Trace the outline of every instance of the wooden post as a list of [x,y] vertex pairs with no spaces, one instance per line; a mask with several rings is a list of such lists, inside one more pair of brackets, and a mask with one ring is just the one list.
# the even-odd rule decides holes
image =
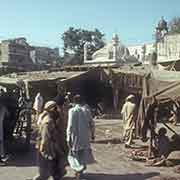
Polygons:
[[[31,137],[31,122],[32,124],[31,119],[31,107],[27,107],[26,117],[25,117],[27,122],[25,123],[27,123],[26,126],[26,142],[25,144],[27,149],[29,149]],[[25,82],[26,98],[29,100],[30,98],[29,85],[27,80]]]
[[26,143],[27,149],[29,149],[31,137],[31,109],[28,109],[27,113],[26,114],[27,121],[26,134]]
[[150,124],[151,122],[150,127],[150,141],[148,155],[149,160],[152,156],[153,145],[153,141],[155,137],[155,124],[157,121],[157,109],[158,108],[154,107],[154,112],[153,121],[151,120]]
[[151,159],[152,155],[153,139],[153,133],[151,128],[150,133],[150,142],[148,150],[148,159]]
[[29,84],[27,80],[23,81],[25,82],[25,86],[26,96],[27,99],[30,99],[29,86]]

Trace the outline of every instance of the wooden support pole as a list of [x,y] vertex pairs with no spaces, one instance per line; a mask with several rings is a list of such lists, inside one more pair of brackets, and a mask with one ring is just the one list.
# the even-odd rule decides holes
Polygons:
[[26,98],[29,99],[30,99],[29,85],[29,83],[26,79],[24,82],[25,82],[25,88]]
[[148,159],[151,159],[152,155],[153,139],[153,133],[151,128],[150,133],[150,141],[148,149]]
[[[26,117],[25,116],[26,120],[26,124],[27,122],[26,127],[26,146],[27,150],[28,150],[30,146],[31,134],[31,125],[32,121],[31,116],[31,107],[28,107],[27,111],[25,115]],[[29,85],[28,81],[25,81],[25,85],[26,97],[29,101],[30,98]]]
[[27,121],[26,134],[26,146],[28,150],[30,146],[31,134],[31,110],[29,109],[26,115]]

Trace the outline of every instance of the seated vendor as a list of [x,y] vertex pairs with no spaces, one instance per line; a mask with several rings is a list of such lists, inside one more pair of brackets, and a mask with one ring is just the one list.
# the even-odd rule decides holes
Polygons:
[[170,141],[167,135],[166,136],[167,132],[166,128],[163,128],[163,127],[159,129],[158,134],[156,137],[155,145],[156,147],[157,152],[156,156],[159,157],[165,157],[165,158],[169,155],[170,151]]

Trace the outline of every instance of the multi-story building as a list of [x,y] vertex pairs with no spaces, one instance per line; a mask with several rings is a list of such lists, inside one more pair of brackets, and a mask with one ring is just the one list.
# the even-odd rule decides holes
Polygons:
[[158,23],[158,24],[155,30],[155,42],[150,44],[145,43],[144,45],[132,46],[128,47],[130,54],[136,56],[139,60],[140,61],[147,63],[148,63],[149,58],[147,57],[153,52],[151,51],[156,51],[157,53],[157,59],[159,63],[166,64],[176,62],[180,60],[180,34],[176,33],[177,34],[172,34],[168,32],[168,23],[162,18]]
[[173,61],[180,60],[180,34],[175,34],[171,35],[168,35],[164,36],[163,40],[158,42],[157,45],[158,60],[161,62],[162,61]]
[[52,65],[56,63],[60,56],[59,55],[59,48],[54,48],[54,49],[47,47],[40,47],[30,46],[27,42],[25,38],[18,38],[14,39],[4,40],[0,43],[0,66],[4,66],[11,67],[19,69],[30,70],[45,67],[42,65]]
[[59,55],[59,48],[54,48],[54,49],[47,47],[37,47],[33,46],[35,47],[31,47],[30,56],[34,64],[41,65],[45,65],[49,64],[51,65],[55,63],[56,63],[60,56]]
[[33,65],[33,63],[31,59],[30,58],[30,47],[28,43],[27,43],[25,38],[18,38],[16,39],[4,40],[1,42],[0,49],[0,64],[3,65],[11,66],[19,68],[27,68]]

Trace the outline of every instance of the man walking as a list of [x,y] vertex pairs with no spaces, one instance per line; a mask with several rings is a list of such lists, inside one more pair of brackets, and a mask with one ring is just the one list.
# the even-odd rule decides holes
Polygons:
[[41,115],[41,120],[39,123],[39,137],[37,145],[38,155],[39,170],[39,174],[35,177],[34,176],[33,180],[48,180],[49,177],[52,176],[53,180],[59,180],[64,176],[65,172],[65,162],[66,150],[65,143],[60,141],[66,140],[65,139],[65,138],[60,136],[64,136],[64,133],[59,131],[59,125],[60,119],[59,114],[57,111],[57,105],[55,101],[49,101],[45,104],[43,113]]
[[90,139],[93,138],[94,140],[94,124],[90,112],[87,108],[82,105],[82,101],[80,95],[75,95],[74,100],[75,106],[69,110],[68,118],[67,133],[67,140],[69,148],[69,153],[68,160],[71,167],[75,172],[76,178],[78,180],[80,179],[82,175],[84,170],[86,169],[86,165],[94,162],[94,158],[93,158],[91,150]]
[[123,117],[124,126],[124,130],[123,137],[125,141],[125,147],[127,148],[131,147],[131,145],[133,142],[133,134],[135,127],[135,115],[136,111],[135,96],[133,95],[129,95],[126,99],[126,101],[124,105],[123,106],[121,113]]

